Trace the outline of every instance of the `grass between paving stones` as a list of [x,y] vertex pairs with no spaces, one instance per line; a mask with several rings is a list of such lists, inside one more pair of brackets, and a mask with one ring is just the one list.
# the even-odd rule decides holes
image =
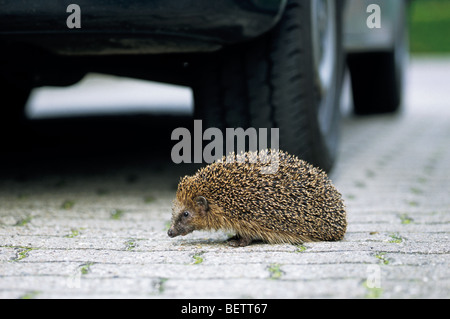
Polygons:
[[298,253],[299,253],[303,252],[307,250],[307,247],[303,246],[305,245],[299,244],[301,245],[296,245],[296,249],[297,248],[295,252]]
[[65,200],[61,205],[61,209],[67,210],[71,210],[74,207],[75,203],[73,200]]
[[159,294],[163,293],[165,289],[165,284],[168,280],[168,278],[158,278],[160,279],[156,282],[155,287]]
[[15,226],[24,226],[29,223],[32,219],[32,216],[28,216],[21,218],[16,222],[17,223],[13,225]]
[[419,205],[420,204],[416,201],[414,200],[410,200],[406,202],[408,203],[407,204],[411,207],[418,207]]
[[391,240],[387,241],[390,243],[402,243],[404,239],[397,233],[392,233],[394,234],[390,234]]
[[410,224],[414,222],[413,218],[412,218],[405,213],[401,214],[397,216],[400,218],[402,224]]
[[75,228],[72,228],[70,234],[69,234],[63,237],[68,238],[74,238],[80,235],[80,232],[81,228],[80,230]]
[[283,274],[283,273],[280,267],[281,267],[281,265],[277,263],[275,263],[269,265],[268,270],[270,275],[270,279],[275,280],[277,280],[281,278]]
[[124,215],[124,211],[120,209],[114,209],[116,210],[112,211],[110,215],[111,219],[115,220],[119,220]]
[[9,248],[13,248],[17,250],[16,257],[13,258],[8,261],[12,262],[16,262],[28,257],[28,253],[33,250],[37,249],[37,248],[21,246],[8,246]]
[[380,263],[384,265],[388,265],[390,261],[389,260],[385,255],[386,255],[386,252],[377,252],[375,255],[375,256],[379,261],[380,259]]
[[140,241],[144,239],[140,238],[131,238],[125,242],[125,250],[130,251],[132,251],[138,246],[137,241]]
[[81,275],[85,275],[89,273],[90,271],[90,267],[95,263],[91,262],[90,262],[83,264],[79,267]]
[[153,203],[156,199],[154,196],[150,195],[145,197],[144,198],[144,203],[149,204],[149,203]]
[[204,261],[202,257],[200,256],[205,253],[203,252],[199,252],[201,253],[197,253],[192,256],[192,258],[195,260],[190,264],[195,265],[202,263]]

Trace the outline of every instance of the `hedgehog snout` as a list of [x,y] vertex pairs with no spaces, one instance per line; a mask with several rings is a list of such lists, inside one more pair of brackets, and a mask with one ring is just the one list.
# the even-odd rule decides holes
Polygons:
[[173,228],[172,226],[168,231],[168,236],[172,238],[177,236],[178,235],[174,229]]

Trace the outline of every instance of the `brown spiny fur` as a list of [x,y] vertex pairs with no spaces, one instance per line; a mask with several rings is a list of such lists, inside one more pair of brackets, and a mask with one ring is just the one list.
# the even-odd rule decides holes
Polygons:
[[[256,158],[258,153],[252,152],[241,154],[240,160],[227,164],[225,158],[220,162],[216,162],[198,170],[193,176],[185,176],[179,183],[173,210],[172,226],[169,232],[170,236],[184,235],[194,230],[230,230],[235,232],[239,240],[231,243],[236,246],[245,246],[256,238],[271,243],[300,243],[306,241],[331,241],[343,239],[347,224],[345,207],[340,194],[323,171],[296,157],[280,151],[278,171],[274,174],[261,174],[261,168],[270,164],[259,161],[251,163],[248,158]],[[199,195],[208,203],[198,201]],[[184,218],[182,212],[187,212]]]

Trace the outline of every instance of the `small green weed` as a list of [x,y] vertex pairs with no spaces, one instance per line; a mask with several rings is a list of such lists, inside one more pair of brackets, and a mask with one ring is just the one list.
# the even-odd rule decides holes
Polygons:
[[192,258],[195,260],[191,263],[194,265],[196,265],[202,263],[204,261],[202,257],[200,256],[204,253],[202,252],[203,253],[199,253],[192,256]]
[[395,234],[392,234],[389,236],[393,239],[389,240],[389,243],[399,243],[403,242],[403,238],[397,233],[393,233]]
[[66,200],[62,203],[61,208],[65,210],[70,210],[74,207],[75,203],[73,200]]
[[389,263],[389,259],[385,256],[386,254],[386,252],[379,252],[375,254],[375,257],[380,260],[380,263],[384,265],[388,265]]
[[90,271],[90,267],[95,263],[91,262],[88,262],[88,263],[81,265],[79,269],[80,269],[81,274],[84,275],[88,274]]
[[277,280],[281,278],[283,273],[280,267],[280,264],[276,263],[269,265],[268,270],[270,274],[270,279]]
[[112,212],[111,213],[111,219],[116,220],[120,220],[124,213],[124,211],[120,209],[116,209]]
[[413,219],[410,217],[405,213],[400,215],[399,216],[400,219],[402,224],[409,224],[413,222]]

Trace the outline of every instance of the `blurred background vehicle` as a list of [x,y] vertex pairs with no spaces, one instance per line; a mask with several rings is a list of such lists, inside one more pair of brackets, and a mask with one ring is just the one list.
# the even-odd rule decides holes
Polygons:
[[[204,119],[203,128],[216,127],[223,129],[233,127],[279,128],[280,147],[326,170],[330,170],[336,158],[339,136],[339,105],[344,69],[347,62],[351,77],[355,114],[366,114],[397,111],[401,105],[403,77],[408,49],[406,14],[407,1],[372,0],[296,0],[196,1],[133,1],[113,3],[79,1],[81,28],[69,29],[66,24],[68,4],[4,0],[0,14],[0,92],[2,99],[0,118],[1,136],[10,138],[21,128],[20,124],[24,119],[24,107],[32,88],[44,86],[65,86],[75,84],[89,72],[95,72],[175,84],[192,88],[194,118]],[[370,14],[366,9],[372,3],[380,7],[381,28],[369,28],[366,21]]]

